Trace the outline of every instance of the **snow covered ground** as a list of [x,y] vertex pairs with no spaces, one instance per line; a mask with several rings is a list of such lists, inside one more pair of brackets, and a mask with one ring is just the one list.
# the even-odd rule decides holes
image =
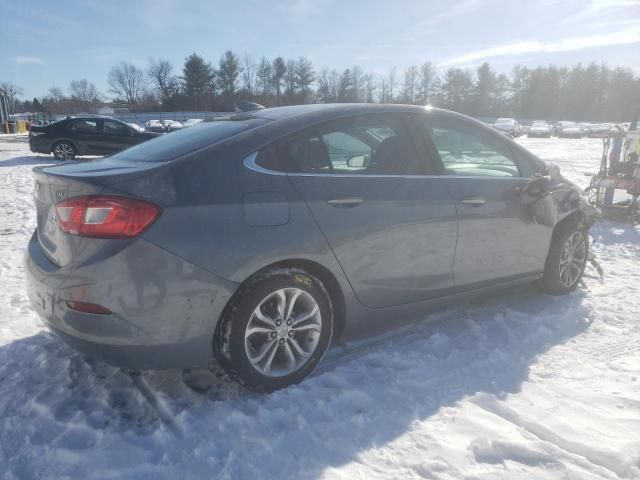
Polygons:
[[[589,266],[583,287],[567,297],[548,297],[529,287],[428,314],[423,321],[375,343],[350,347],[346,352],[333,350],[314,377],[297,386],[267,396],[255,396],[206,372],[152,372],[134,378],[103,364],[85,360],[41,326],[25,295],[22,254],[36,221],[32,204],[31,167],[52,162],[51,157],[30,154],[25,136],[0,136],[0,479],[80,478],[193,479],[207,478],[234,479],[334,478],[339,479],[640,479],[640,232],[623,224],[604,223],[594,226],[595,249],[607,274],[603,284]],[[521,139],[521,143],[545,159],[554,160],[568,176],[581,185],[589,183],[583,172],[596,171],[600,160],[600,140]]]

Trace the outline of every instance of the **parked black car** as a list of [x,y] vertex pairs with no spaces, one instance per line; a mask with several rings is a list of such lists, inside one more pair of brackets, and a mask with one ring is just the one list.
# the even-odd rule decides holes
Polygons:
[[84,116],[86,117],[69,117],[65,119],[48,125],[39,126],[31,125],[29,133],[30,150],[35,153],[52,153],[56,159],[63,160],[71,159],[81,155],[107,155],[115,153],[159,135],[158,133],[137,130],[125,123],[115,119],[98,117]]

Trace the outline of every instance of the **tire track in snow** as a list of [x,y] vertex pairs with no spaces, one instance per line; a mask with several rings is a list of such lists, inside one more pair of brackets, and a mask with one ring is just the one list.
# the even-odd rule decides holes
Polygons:
[[472,404],[513,424],[541,440],[547,442],[572,455],[586,459],[590,464],[605,470],[598,473],[606,474],[611,478],[640,478],[640,468],[622,459],[613,451],[601,448],[597,448],[563,438],[555,432],[541,424],[527,418],[503,402],[484,394],[479,394],[468,400]]

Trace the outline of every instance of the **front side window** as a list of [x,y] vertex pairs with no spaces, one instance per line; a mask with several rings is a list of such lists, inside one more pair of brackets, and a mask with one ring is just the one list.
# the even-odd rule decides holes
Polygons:
[[76,132],[87,133],[92,133],[97,132],[97,120],[79,120],[71,123],[69,129]]
[[130,128],[123,124],[113,121],[105,120],[104,125],[104,133],[111,135],[130,135]]
[[372,116],[370,117],[357,117],[330,122],[322,127],[316,127],[302,133],[287,141],[283,149],[286,160],[287,170],[294,173],[325,174],[399,175],[418,175],[423,173],[412,142],[399,116]]
[[519,177],[520,173],[512,152],[499,138],[494,138],[492,134],[483,131],[470,125],[456,125],[452,122],[440,125],[430,122],[427,126],[427,131],[438,153],[444,167],[445,174],[463,176],[512,177]]

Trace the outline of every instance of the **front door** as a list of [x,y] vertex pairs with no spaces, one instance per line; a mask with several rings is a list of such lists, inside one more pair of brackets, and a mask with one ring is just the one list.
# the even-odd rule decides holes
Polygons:
[[102,145],[101,122],[103,120],[93,118],[89,119],[80,119],[72,121],[68,126],[69,133],[69,137],[78,150],[77,154],[88,155],[98,155],[102,153]]
[[453,287],[452,262],[456,244],[457,224],[455,207],[439,177],[426,175],[428,171],[418,156],[406,129],[405,119],[399,113],[353,117],[331,122],[304,132],[285,142],[283,149],[291,182],[306,201],[360,301],[368,307],[384,307],[425,300],[444,293]]
[[436,115],[424,115],[426,134],[432,142],[436,154],[442,163],[442,180],[455,202],[458,213],[459,226],[458,239],[453,268],[456,286],[472,286],[501,279],[513,278],[543,270],[553,227],[537,223],[522,200],[522,191],[530,180],[531,168],[523,163],[525,159],[517,160],[506,139],[475,124],[457,119],[440,118]]
[[124,123],[111,120],[104,120],[103,129],[103,147],[104,153],[109,154],[121,151],[137,143],[137,141],[134,130]]

